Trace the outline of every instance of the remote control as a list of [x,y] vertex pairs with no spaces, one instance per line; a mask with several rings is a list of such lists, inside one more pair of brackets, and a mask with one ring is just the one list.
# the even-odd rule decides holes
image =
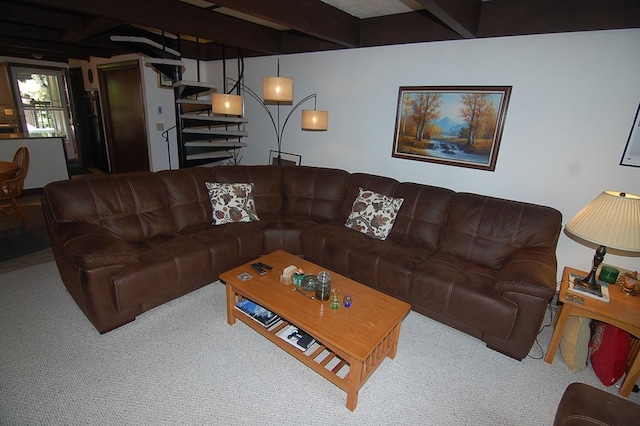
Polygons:
[[272,267],[270,265],[260,262],[258,262],[258,265],[264,269],[268,270],[272,270]]
[[264,275],[266,274],[266,270],[262,268],[262,266],[258,263],[256,263],[251,264],[251,265],[254,270],[260,274],[258,275]]

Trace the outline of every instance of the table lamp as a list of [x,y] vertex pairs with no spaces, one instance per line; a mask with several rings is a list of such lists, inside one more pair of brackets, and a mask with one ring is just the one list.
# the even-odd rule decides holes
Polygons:
[[579,285],[600,295],[600,286],[596,281],[596,272],[598,267],[603,261],[607,247],[630,252],[640,252],[640,197],[629,193],[610,191],[604,191],[579,212],[565,227],[568,232],[582,239],[600,245],[594,254],[592,269],[588,276],[581,280],[575,280],[575,285]]

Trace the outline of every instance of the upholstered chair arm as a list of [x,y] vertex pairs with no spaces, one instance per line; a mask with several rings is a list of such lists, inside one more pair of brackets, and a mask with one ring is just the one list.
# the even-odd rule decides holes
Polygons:
[[555,291],[556,285],[557,261],[554,254],[547,248],[525,248],[516,251],[510,258],[497,275],[494,281],[494,289],[500,292],[512,292],[525,294],[546,299],[551,299]]
[[83,268],[93,268],[117,265],[129,265],[138,262],[138,256],[135,250],[128,242],[117,238],[107,231],[94,224],[86,223],[57,223],[49,224],[49,233],[52,245],[56,246],[66,254],[72,262]]

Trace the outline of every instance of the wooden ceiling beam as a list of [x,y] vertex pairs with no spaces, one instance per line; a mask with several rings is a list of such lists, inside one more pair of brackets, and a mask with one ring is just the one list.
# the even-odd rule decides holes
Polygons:
[[66,54],[68,56],[87,58],[91,56],[104,57],[108,57],[112,56],[112,50],[108,49],[104,49],[96,46],[82,46],[75,44],[68,44],[53,40],[48,41],[22,38],[4,35],[0,35],[0,50],[5,47],[16,49],[20,49],[29,52],[47,52],[59,54]]
[[38,26],[56,29],[82,31],[84,24],[82,16],[78,14],[68,13],[55,10],[36,7],[11,1],[0,0],[0,16],[5,18],[10,17],[11,21],[26,24],[30,26]]
[[225,45],[236,46],[244,49],[260,51],[266,54],[281,54],[281,32],[269,28],[174,0],[148,0],[142,1],[120,0],[98,1],[74,0],[22,0],[31,4],[115,19],[125,22],[164,30],[176,34],[185,34],[217,42]]
[[360,30],[360,20],[352,15],[318,0],[273,0],[267,1],[245,0],[215,0],[215,4],[226,8],[278,24],[280,26],[304,33],[345,47],[357,47],[361,44],[359,38]]
[[482,0],[417,0],[425,9],[436,17],[453,30],[464,38],[469,39],[475,38],[478,30],[481,10],[482,6]]
[[102,17],[92,17],[86,19],[85,25],[82,31],[65,31],[62,36],[62,41],[67,42],[77,42],[126,24],[124,22],[110,18]]
[[603,30],[625,28],[640,28],[640,2],[636,0],[609,0],[605,2],[600,0],[566,0],[562,1],[550,0],[492,0],[483,4],[478,32],[478,37],[493,37],[566,32]]
[[461,39],[461,36],[451,29],[429,16],[426,11],[397,14],[365,19],[362,23],[361,38],[363,47],[435,41],[452,40],[456,40]]

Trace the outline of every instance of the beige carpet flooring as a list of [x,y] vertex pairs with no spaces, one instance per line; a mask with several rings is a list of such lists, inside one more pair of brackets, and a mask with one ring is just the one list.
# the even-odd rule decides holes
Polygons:
[[[558,354],[552,366],[541,360],[552,332],[549,326],[543,330],[529,357],[519,362],[486,348],[482,342],[412,311],[403,322],[396,359],[386,359],[360,391],[358,405],[354,413],[345,408],[346,394],[242,323],[230,327],[226,322],[224,286],[217,282],[141,315],[135,322],[101,336],[78,309],[61,282],[54,262],[49,261],[0,275],[0,425],[391,425],[551,425],[560,398],[567,385],[578,380],[604,389],[590,368],[573,374]],[[640,403],[639,394],[632,394],[631,399]],[[616,394],[616,387],[605,389]]]

